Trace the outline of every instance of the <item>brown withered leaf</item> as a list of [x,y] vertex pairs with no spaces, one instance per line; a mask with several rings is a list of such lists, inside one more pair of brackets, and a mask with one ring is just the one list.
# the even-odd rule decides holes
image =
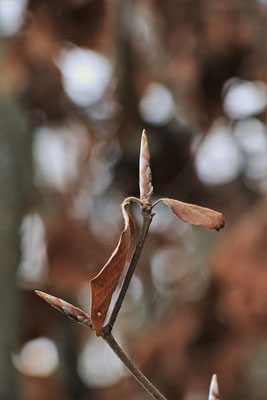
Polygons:
[[215,229],[218,231],[224,227],[225,223],[224,218],[222,214],[216,211],[212,210],[208,208],[202,207],[195,205],[186,203],[176,200],[165,198],[161,199],[182,221],[187,222],[191,224],[198,225],[202,225],[209,229]]
[[93,329],[92,321],[91,320],[90,316],[79,308],[59,298],[53,296],[41,291],[35,290],[35,293],[48,303],[53,307],[75,321],[92,329]]
[[96,332],[97,336],[101,336],[101,329],[104,323],[112,297],[126,262],[128,249],[129,251],[130,242],[134,234],[134,225],[132,215],[125,209],[127,203],[122,205],[122,210],[125,226],[120,236],[118,244],[110,258],[96,277],[90,281],[91,287],[92,304],[91,307],[91,316]]

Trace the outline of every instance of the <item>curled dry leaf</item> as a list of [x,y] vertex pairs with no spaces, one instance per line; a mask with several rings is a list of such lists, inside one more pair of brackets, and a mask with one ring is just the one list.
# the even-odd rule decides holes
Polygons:
[[219,400],[219,392],[217,376],[215,373],[212,377],[209,392],[209,399],[207,400]]
[[140,195],[140,199],[144,201],[151,201],[151,197],[153,192],[152,181],[152,175],[150,165],[150,156],[148,142],[146,132],[144,129],[142,133],[140,152],[139,167],[139,179]]
[[122,210],[125,226],[122,232],[117,246],[110,258],[96,277],[90,281],[91,287],[92,302],[91,309],[91,316],[96,332],[97,336],[101,336],[101,329],[104,323],[112,297],[126,262],[128,249],[129,251],[130,242],[134,234],[134,223],[131,214],[124,207],[129,203],[123,203]]
[[63,313],[70,318],[81,324],[93,329],[93,327],[91,319],[89,315],[77,307],[59,298],[53,296],[41,291],[35,290],[35,293],[48,303],[59,311]]
[[161,199],[182,221],[187,222],[191,224],[198,225],[202,225],[209,229],[215,229],[218,231],[225,226],[224,216],[220,213],[211,209],[191,204],[181,202],[181,201],[165,198]]

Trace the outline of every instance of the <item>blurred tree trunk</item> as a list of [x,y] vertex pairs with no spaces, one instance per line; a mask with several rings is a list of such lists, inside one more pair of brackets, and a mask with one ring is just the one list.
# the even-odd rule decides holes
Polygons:
[[61,379],[65,389],[67,398],[69,400],[82,400],[80,399],[90,398],[90,389],[86,387],[79,376],[77,368],[79,351],[79,338],[77,335],[80,327],[78,327],[73,324],[67,319],[65,318],[59,326],[58,335],[57,340],[60,357],[60,371]]
[[16,373],[11,360],[12,354],[17,348],[21,315],[20,308],[19,291],[16,284],[16,270],[20,260],[20,246],[19,229],[26,205],[33,192],[32,176],[31,137],[27,131],[25,122],[21,113],[16,103],[9,99],[0,97],[0,272],[1,276],[0,283],[0,316],[1,320],[0,339],[0,400],[16,399],[19,395],[16,380]]

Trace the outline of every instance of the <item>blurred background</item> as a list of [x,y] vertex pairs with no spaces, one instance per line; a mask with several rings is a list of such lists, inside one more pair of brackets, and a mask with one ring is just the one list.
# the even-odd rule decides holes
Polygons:
[[[116,244],[123,223],[119,204],[129,195],[138,196],[138,156],[142,128],[147,130],[150,147],[155,201],[158,197],[169,197],[215,209],[224,213],[227,226],[219,233],[182,223],[163,204],[159,204],[137,270],[115,328],[115,336],[139,367],[170,400],[207,400],[211,374],[218,373],[221,399],[261,400],[267,397],[267,243],[266,182],[267,26],[267,0],[168,0],[0,0],[0,319],[0,400],[103,400],[120,399],[141,400],[150,398],[128,373],[102,340],[58,313],[34,294],[33,289],[43,290],[90,311],[89,280],[96,275],[108,259]],[[139,227],[141,218],[138,207],[131,206]]]

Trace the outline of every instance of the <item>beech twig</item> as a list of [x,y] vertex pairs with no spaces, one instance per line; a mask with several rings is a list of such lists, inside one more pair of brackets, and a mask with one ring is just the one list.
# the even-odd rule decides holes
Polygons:
[[[92,299],[91,316],[74,306],[61,299],[56,298],[43,292],[37,291],[35,292],[51,305],[74,320],[96,331],[97,336],[101,336],[107,343],[135,378],[154,399],[167,400],[141,372],[133,363],[123,351],[114,338],[111,332],[120,310],[136,267],[151,223],[154,215],[151,210],[161,201],[166,204],[177,217],[186,222],[196,225],[202,225],[209,229],[214,229],[218,230],[224,227],[224,219],[221,213],[202,207],[167,198],[160,199],[152,204],[151,199],[153,191],[148,142],[145,130],[143,130],[141,142],[139,172],[140,199],[133,197],[126,198],[122,204],[122,210],[125,223],[125,227],[121,234],[119,242],[114,252],[109,260],[100,272],[91,282],[92,294]],[[111,298],[125,264],[127,254],[132,236],[133,224],[129,213],[125,210],[125,206],[132,201],[136,202],[140,205],[142,212],[143,222],[137,243],[119,294],[107,323],[103,326],[104,321],[110,304]],[[219,400],[219,395],[217,377],[213,375],[210,388],[209,396],[209,400]],[[101,316],[101,320],[97,319]]]
[[127,272],[122,286],[120,292],[110,316],[108,322],[103,326],[102,331],[104,336],[111,331],[115,322],[121,307],[128,288],[136,267],[138,261],[150,226],[154,214],[151,213],[151,209],[147,209],[142,211],[143,219],[143,224],[141,229],[136,247],[133,255]]
[[147,138],[145,130],[143,130],[141,142],[140,154],[139,171],[140,201],[138,198],[138,202],[141,206],[143,219],[143,223],[135,249],[118,297],[107,323],[102,328],[102,336],[114,352],[128,369],[135,378],[154,399],[167,400],[146,377],[141,372],[126,355],[114,338],[111,332],[121,307],[139,259],[148,231],[154,215],[151,211],[151,197],[153,192],[149,150]]
[[121,307],[139,259],[147,234],[154,215],[151,212],[151,207],[143,209],[142,213],[143,219],[143,223],[135,250],[118,297],[116,301],[108,322],[102,327],[102,337],[107,343],[122,362],[135,378],[154,399],[167,400],[158,390],[142,373],[128,357],[115,340],[111,332]]
[[[154,399],[167,400],[152,384],[133,363],[124,352],[118,344],[111,333],[112,332],[108,332],[104,335],[102,335],[103,338],[118,357],[135,378],[148,392]],[[91,319],[89,315],[79,308],[69,303],[62,299],[55,297],[43,292],[36,290],[35,293],[52,306],[73,320],[83,325],[88,328],[93,329]]]

